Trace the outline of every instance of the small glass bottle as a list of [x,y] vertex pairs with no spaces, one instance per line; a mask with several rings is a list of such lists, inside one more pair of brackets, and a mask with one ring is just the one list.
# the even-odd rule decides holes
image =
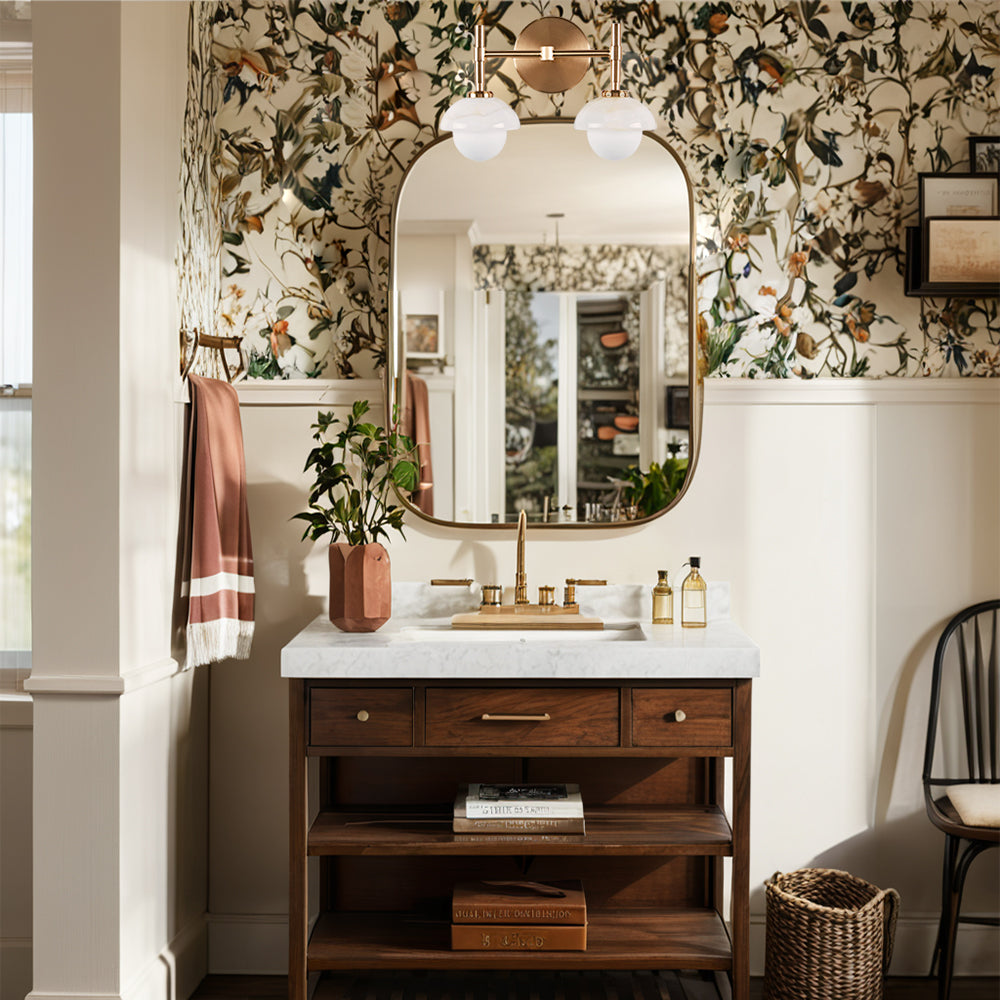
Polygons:
[[652,624],[673,624],[673,592],[668,582],[668,572],[664,570],[658,570],[658,580],[652,591]]
[[691,571],[682,584],[681,617],[682,627],[705,627],[707,622],[707,584],[700,574],[700,557],[692,556],[689,562]]

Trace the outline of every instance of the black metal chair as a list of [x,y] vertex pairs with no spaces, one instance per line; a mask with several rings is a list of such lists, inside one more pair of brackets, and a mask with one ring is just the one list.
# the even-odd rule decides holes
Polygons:
[[[961,785],[1000,785],[1000,768],[998,764],[998,614],[1000,600],[991,600],[968,607],[951,619],[939,639],[934,658],[930,706],[923,774],[926,811],[931,821],[945,833],[941,919],[930,974],[938,973],[938,1000],[948,999],[952,980],[957,927],[958,923],[1000,924],[996,917],[962,917],[960,911],[964,883],[972,861],[982,852],[1000,843],[1000,828],[993,826],[971,826],[964,822],[948,796],[948,789]],[[936,749],[953,720],[964,728],[964,740],[957,750],[957,760],[944,764],[944,776],[933,777]],[[942,712],[942,699],[954,703],[954,713]],[[947,758],[951,742],[942,747],[939,757]]]

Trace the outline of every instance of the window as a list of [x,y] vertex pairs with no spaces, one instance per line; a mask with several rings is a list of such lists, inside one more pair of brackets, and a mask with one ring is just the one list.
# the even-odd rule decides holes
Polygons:
[[31,638],[30,595],[30,555],[32,324],[32,142],[30,21],[3,21],[0,36],[0,596],[0,686],[19,685],[27,671]]

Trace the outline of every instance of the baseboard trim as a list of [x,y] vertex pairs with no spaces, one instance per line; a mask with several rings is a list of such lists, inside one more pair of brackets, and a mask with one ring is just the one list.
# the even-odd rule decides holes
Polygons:
[[219,914],[208,914],[208,970],[210,974],[286,975],[288,970],[288,920],[286,915],[265,915]]
[[[897,922],[892,961],[889,972],[890,976],[927,976],[938,927],[938,915],[924,914],[901,917]],[[979,925],[960,925],[957,933],[955,971],[955,976],[990,977],[1000,976],[1000,956],[996,946],[997,928]],[[765,916],[753,915],[750,922],[751,976],[762,976],[764,971],[765,939]],[[968,916],[989,916],[989,914],[964,914]]]
[[207,973],[207,916],[203,914],[193,920],[173,938],[166,948],[143,968],[120,993],[96,993],[91,991],[71,992],[30,992],[25,1000],[175,1000],[191,996]]

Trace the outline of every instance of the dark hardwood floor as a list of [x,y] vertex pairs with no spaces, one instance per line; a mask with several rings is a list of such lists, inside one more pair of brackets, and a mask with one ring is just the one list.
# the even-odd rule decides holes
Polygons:
[[[280,1000],[287,998],[287,979],[282,976],[237,976],[216,975],[205,978],[191,1000]],[[885,1000],[934,1000],[936,993],[936,982],[925,978],[894,978],[887,981]],[[967,978],[955,978],[951,995],[952,1000],[997,1000],[1000,995],[1000,978]],[[755,979],[751,992],[754,999],[762,996],[762,983]],[[677,1000],[693,996],[682,985]],[[696,996],[708,995],[699,989]],[[429,992],[425,996],[430,1000]]]

